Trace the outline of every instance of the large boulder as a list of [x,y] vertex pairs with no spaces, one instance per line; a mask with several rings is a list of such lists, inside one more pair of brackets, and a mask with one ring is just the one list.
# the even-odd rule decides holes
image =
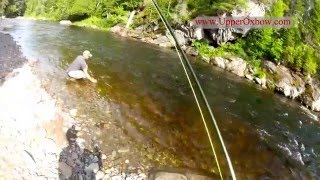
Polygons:
[[227,60],[221,57],[215,57],[211,60],[211,64],[215,65],[223,69],[227,68],[226,67],[226,62]]
[[228,61],[226,61],[226,70],[231,72],[241,77],[244,77],[245,75],[245,73],[247,66],[246,60],[245,62],[242,58],[236,57],[232,57],[231,59],[230,57]]
[[143,32],[135,30],[132,30],[127,32],[128,36],[136,39],[142,39],[143,37]]
[[117,25],[115,26],[111,28],[110,27],[110,32],[117,33],[121,33],[119,32],[123,31],[123,27],[119,25]]
[[257,3],[253,1],[248,1],[247,3],[247,7],[243,8],[239,10],[237,9],[232,11],[231,14],[232,17],[247,17],[245,16],[254,17],[261,17],[265,16],[266,11],[264,10],[266,9],[265,5],[261,3]]
[[159,45],[160,47],[171,48],[175,46],[170,42],[163,42],[165,43],[160,43]]
[[[253,79],[256,83],[260,85],[264,88],[267,88],[267,81],[265,77],[260,78],[256,77],[253,78]],[[248,78],[249,79],[247,75],[246,74],[246,78]]]
[[197,49],[193,47],[188,46],[188,48],[187,46],[185,51],[187,55],[188,54],[194,56],[198,56],[199,53]]
[[72,25],[72,22],[69,20],[61,20],[59,23],[62,25]]
[[185,45],[189,42],[188,41],[186,37],[186,35],[183,31],[179,30],[175,30],[175,35],[179,44],[179,45],[183,46],[181,45]]
[[273,79],[269,79],[274,82],[273,83],[277,91],[283,94],[287,97],[294,99],[296,98],[309,108],[314,111],[320,111],[320,81],[313,79],[309,76],[303,79],[303,75],[298,74],[293,72],[288,68],[281,65],[277,65],[269,61],[264,61],[263,66],[267,71],[268,73],[272,75]]
[[158,38],[154,39],[154,44],[158,44],[157,45],[169,42],[171,41],[168,39],[169,38],[163,35],[157,35],[156,37]]
[[[189,36],[182,31],[180,30],[175,30],[174,33],[179,45],[182,46],[187,44],[188,42],[187,36]],[[166,35],[172,43],[173,44],[174,44],[174,40],[173,39],[169,32],[167,30]]]
[[192,38],[193,38],[197,40],[201,40],[205,38],[204,31],[202,28],[195,28],[194,33],[193,31]]
[[277,71],[277,65],[274,63],[270,61],[264,61],[263,65],[264,67],[267,71],[268,72],[272,74],[275,74]]
[[245,77],[245,73],[247,68],[247,63],[242,58],[236,57],[232,57],[228,59],[220,57],[214,57],[210,62],[210,63],[228,71],[241,77]]
[[300,75],[293,73],[291,70],[284,66],[280,65],[276,66],[273,62],[267,61],[266,60],[263,64],[264,67],[267,71],[273,77],[273,81],[275,86],[275,90],[283,94],[287,97],[294,99],[302,94],[305,90],[305,84],[304,80],[300,77]]
[[299,99],[301,102],[312,110],[315,111],[320,111],[320,82],[316,80],[311,80],[314,82],[312,83],[307,83],[306,88],[306,89],[299,98]]
[[[191,38],[199,40],[203,39],[208,39],[211,43],[211,40],[218,44],[222,44],[236,39],[240,36],[243,36],[247,34],[250,29],[250,27],[245,28],[243,27],[229,28],[222,27],[214,29],[208,30],[200,26],[197,26],[196,19],[210,19],[210,17],[201,15],[193,19],[190,24]],[[265,16],[265,10],[266,8],[264,4],[252,1],[248,1],[247,6],[239,9],[233,10],[230,15],[235,18],[240,17],[261,17]],[[210,37],[205,37],[204,32],[207,31],[210,35]],[[225,17],[228,15],[225,13],[221,15],[221,17]]]
[[214,29],[210,30],[210,34],[212,39],[213,40],[218,44],[222,44],[229,41],[235,40],[236,38],[235,34],[232,33],[236,31],[235,30],[234,28],[220,28],[218,29]]

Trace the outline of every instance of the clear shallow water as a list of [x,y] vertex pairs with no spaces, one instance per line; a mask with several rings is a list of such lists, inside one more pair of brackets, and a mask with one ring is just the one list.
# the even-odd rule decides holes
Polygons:
[[[137,145],[137,151],[147,149],[149,162],[154,166],[167,167],[185,167],[210,171],[216,170],[213,157],[201,119],[177,56],[174,51],[116,36],[107,32],[101,32],[89,29],[61,26],[57,23],[23,20],[8,20],[0,22],[0,27],[7,27],[3,30],[11,33],[21,46],[26,57],[48,63],[47,70],[43,67],[43,72],[49,72],[52,79],[48,80],[55,84],[50,87],[51,91],[57,91],[57,96],[85,112],[89,118],[105,123],[111,119],[116,124],[118,133],[123,134],[113,145],[118,147],[121,142],[129,141],[134,143],[125,146]],[[192,60],[195,69],[220,127],[236,171],[237,176],[241,179],[248,178],[258,179],[268,177],[279,179],[304,179],[309,173],[313,174],[314,180],[319,175],[320,131],[318,122],[296,102],[274,94],[268,91],[259,89],[242,79],[196,60]],[[86,49],[90,50],[94,56],[88,63],[91,70],[98,82],[96,86],[86,82],[74,83],[67,83],[63,77],[63,69],[79,54]],[[106,138],[105,143],[111,143],[109,130],[102,128],[100,135],[101,139]],[[72,92],[67,95],[62,96],[63,92]],[[164,158],[166,155],[172,158]],[[224,168],[226,162],[222,162]]]

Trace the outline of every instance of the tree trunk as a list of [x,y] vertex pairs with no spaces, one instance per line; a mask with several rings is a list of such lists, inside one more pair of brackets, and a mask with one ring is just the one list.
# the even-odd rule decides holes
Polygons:
[[134,16],[136,12],[134,9],[131,13],[126,25],[126,28],[127,30],[132,22]]

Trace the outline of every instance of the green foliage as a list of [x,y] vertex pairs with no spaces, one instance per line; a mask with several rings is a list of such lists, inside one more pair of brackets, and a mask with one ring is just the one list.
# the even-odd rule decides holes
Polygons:
[[310,42],[313,47],[319,52],[320,52],[320,29],[319,31],[320,25],[320,2],[319,0],[315,0],[317,1],[314,1],[314,9],[312,9],[310,17],[312,17],[308,20],[307,24],[309,24],[309,30],[311,35],[311,39]]
[[93,16],[89,18],[82,21],[76,22],[75,25],[89,27],[99,28],[104,29],[112,27],[117,24],[124,21],[125,20],[120,18],[122,17],[116,16],[112,16],[112,15],[107,18],[100,18]]
[[[307,74],[313,74],[317,72],[319,60],[319,51],[316,53],[316,44],[319,43],[319,30],[318,32],[320,14],[316,7],[314,9],[312,18],[310,15],[310,24],[315,24],[314,26],[306,27],[301,23],[304,12],[304,4],[301,0],[297,0],[298,2],[294,5],[297,10],[292,12],[296,13],[294,20],[295,22],[299,22],[298,25],[290,29],[281,30],[275,29],[268,29],[252,30],[244,40],[243,48],[247,57],[248,62],[257,67],[262,60],[272,60],[277,63],[281,63],[289,65],[292,68],[298,71],[302,71]],[[289,10],[288,6],[290,6],[283,1],[275,1],[267,16],[278,17],[285,15]],[[308,42],[307,36],[313,35],[312,43]]]
[[[271,6],[266,16],[275,17],[288,16],[293,17],[295,24],[293,28],[287,29],[265,29],[251,30],[247,36],[239,40],[235,43],[227,43],[215,48],[214,48],[203,42],[193,42],[193,44],[199,51],[202,56],[211,58],[215,56],[240,56],[253,66],[259,68],[262,61],[269,60],[287,65],[293,69],[308,74],[312,74],[316,73],[318,69],[320,46],[320,0],[314,0],[313,8],[307,13],[308,6],[311,4],[304,0],[297,0],[293,1],[287,0],[258,0]],[[33,16],[39,16],[57,20],[68,19],[74,21],[79,25],[95,26],[105,28],[110,27],[118,23],[125,23],[128,18],[131,11],[140,9],[139,13],[135,16],[133,26],[147,25],[146,26],[160,25],[160,30],[166,30],[161,22],[158,14],[150,0],[62,0],[0,0],[0,14],[5,13],[12,16],[16,16],[20,14],[24,11],[24,2],[27,4],[26,15]],[[184,23],[198,15],[217,15],[237,9],[245,7],[247,1],[241,0],[157,0],[162,12],[173,26]]]
[[198,50],[200,55],[205,57],[210,58],[214,57],[215,55],[218,56],[220,55],[220,51],[219,53],[215,52],[215,50],[212,46],[211,48],[208,43],[198,41],[194,41],[193,44],[194,47]]
[[274,40],[271,44],[270,52],[269,53],[271,58],[275,60],[274,61],[278,63],[280,60],[283,50],[283,40],[282,38],[278,38]]
[[4,11],[6,7],[9,3],[9,1],[7,0],[0,0],[0,15],[3,15],[4,13]]
[[285,12],[289,10],[288,6],[281,0],[278,0],[277,2],[276,0],[272,7],[270,12],[269,15],[273,17],[283,17],[285,13]]
[[255,72],[254,76],[260,78],[260,79],[265,78],[266,78],[266,73],[260,68],[255,68]]
[[199,51],[200,55],[201,55],[208,58],[219,57],[237,56],[244,57],[245,55],[245,53],[242,47],[242,42],[239,42],[235,44],[227,43],[222,45],[222,46],[215,48],[209,45],[208,43],[199,41],[193,41],[192,45]]
[[216,15],[222,12],[230,12],[235,9],[239,6],[241,7],[245,7],[246,3],[245,2],[247,1],[243,0],[188,0],[188,6],[191,12],[192,12],[192,16],[195,16],[203,14],[208,15]]
[[[154,23],[158,24],[156,23],[160,22],[160,17],[153,4],[152,5],[152,1],[145,1],[144,4],[144,9],[141,13],[137,18],[137,23],[142,24],[148,25]],[[171,7],[175,7],[177,5],[178,1],[179,0],[159,0],[157,1],[161,10],[164,15],[170,22],[172,21],[171,14],[175,13],[175,9]]]
[[[201,55],[210,58],[217,56],[223,56],[234,55],[239,56],[247,60],[247,62],[257,69],[255,75],[258,77],[265,77],[265,73],[260,68],[261,61],[266,60],[271,60],[277,63],[285,64],[297,71],[301,71],[306,74],[314,74],[318,71],[319,55],[319,39],[320,35],[318,30],[320,17],[320,7],[318,7],[320,3],[316,3],[309,21],[310,26],[308,27],[301,25],[301,20],[298,15],[297,18],[293,18],[297,23],[299,25],[289,29],[270,29],[272,28],[264,29],[252,30],[246,37],[234,44],[227,43],[217,48],[211,48],[208,44],[200,42],[193,42],[194,46],[198,49]],[[290,6],[283,1],[275,1],[267,16],[278,17],[287,14]],[[292,11],[303,17],[304,12],[302,0],[298,0],[296,4],[297,11]],[[194,1],[193,4],[200,5],[202,1]],[[312,40],[307,39],[312,34]]]
[[23,0],[1,0],[0,5],[0,14],[4,14],[5,16],[10,17],[22,16],[24,13],[26,8],[25,1]]
[[27,6],[26,16],[45,17],[52,19],[59,20],[67,19],[73,21],[82,21],[77,23],[78,24],[85,25],[85,23],[89,23],[86,25],[94,25],[105,28],[113,25],[118,23],[122,23],[129,16],[129,12],[141,5],[142,0],[83,0],[26,0]]

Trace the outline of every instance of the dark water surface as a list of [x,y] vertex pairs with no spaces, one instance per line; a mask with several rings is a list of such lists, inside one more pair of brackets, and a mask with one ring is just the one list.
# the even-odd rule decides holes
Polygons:
[[[50,72],[51,91],[56,91],[57,97],[76,107],[85,114],[87,119],[92,119],[102,127],[98,134],[100,138],[109,147],[113,146],[130,147],[132,154],[137,159],[144,157],[141,163],[148,163],[152,166],[159,167],[185,167],[213,172],[217,170],[207,137],[196,105],[176,54],[174,51],[116,36],[110,33],[75,27],[62,26],[56,23],[26,20],[6,20],[0,22],[0,27],[14,36],[21,46],[24,53],[29,59],[36,59],[49,65],[41,72]],[[309,179],[308,174],[312,174],[314,180],[320,175],[320,137],[320,130],[317,115],[312,114],[297,103],[268,91],[259,89],[242,79],[201,62],[191,59],[219,125],[239,179],[305,179]],[[96,86],[88,82],[70,83],[65,81],[63,70],[76,56],[87,49],[92,52],[93,58],[88,62],[91,72],[98,81]],[[115,123],[117,128],[104,128],[109,120]],[[226,162],[221,161],[223,168]],[[214,139],[216,145],[218,140]]]

